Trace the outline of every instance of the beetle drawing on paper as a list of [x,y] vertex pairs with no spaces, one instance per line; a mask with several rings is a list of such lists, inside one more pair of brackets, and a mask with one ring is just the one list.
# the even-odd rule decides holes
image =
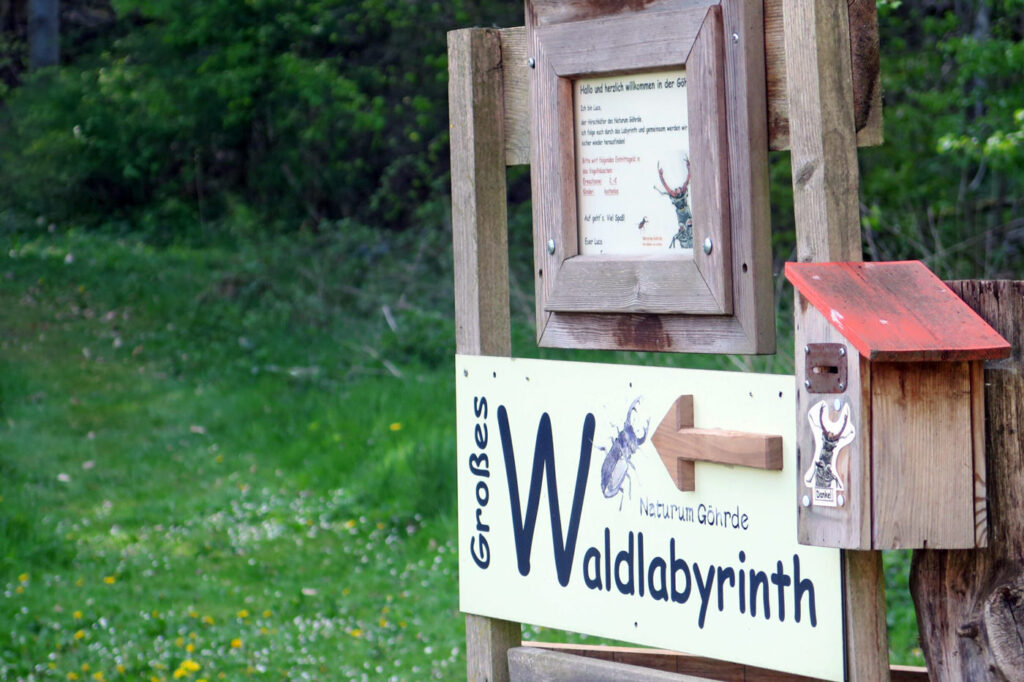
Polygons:
[[812,464],[804,475],[804,484],[814,489],[814,503],[826,506],[836,506],[842,502],[836,498],[835,493],[845,489],[836,465],[836,459],[840,450],[854,440],[855,428],[850,422],[850,403],[843,405],[839,415],[834,422],[826,413],[828,409],[826,401],[821,401],[809,410],[808,416],[816,447],[815,456]]
[[641,445],[645,442],[649,429],[649,418],[642,434],[638,437],[633,426],[633,419],[637,411],[637,406],[641,398],[637,397],[629,406],[624,423],[620,430],[616,425],[617,433],[611,440],[611,446],[607,448],[598,448],[606,453],[601,472],[601,485],[603,495],[607,498],[620,497],[620,512],[622,507],[623,486],[628,480],[629,484],[629,495],[631,499],[631,480],[629,472],[629,468],[635,469],[631,459]]
[[677,188],[670,187],[665,179],[663,170],[659,162],[657,166],[659,178],[664,190],[654,186],[655,190],[668,197],[675,209],[679,229],[672,239],[669,248],[674,248],[677,242],[681,248],[693,248],[693,233],[692,214],[688,202],[687,194],[690,177],[690,164],[688,156],[685,161],[686,167],[686,178],[683,184]]

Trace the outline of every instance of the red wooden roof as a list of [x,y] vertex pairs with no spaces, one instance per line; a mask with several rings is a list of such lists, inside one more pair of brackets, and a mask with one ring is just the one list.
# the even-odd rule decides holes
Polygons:
[[994,359],[1008,357],[1010,345],[956,295],[920,261],[871,263],[786,263],[785,275],[798,291],[867,359],[885,361],[952,361]]

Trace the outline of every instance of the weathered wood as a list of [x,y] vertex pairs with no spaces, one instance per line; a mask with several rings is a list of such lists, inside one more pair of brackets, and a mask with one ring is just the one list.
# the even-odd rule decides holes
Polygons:
[[[506,184],[505,176],[500,38],[497,31],[485,29],[468,29],[449,33],[449,97],[451,132],[452,205],[455,284],[456,349],[460,354],[511,355],[507,241]],[[521,642],[520,624],[466,614],[468,680],[508,681],[507,651]]]
[[[522,646],[547,649],[587,657],[639,666],[726,682],[810,682],[811,678],[760,668],[664,650],[646,648],[535,642],[524,642]],[[892,682],[927,682],[928,676],[925,667],[891,666]]]
[[571,682],[583,680],[590,682],[706,682],[706,679],[622,663],[577,655],[536,647],[517,647],[508,651],[510,678],[515,682]]
[[987,477],[985,455],[985,432],[984,363],[976,361],[970,363],[971,397],[971,417],[973,486],[974,507],[975,547],[987,547],[988,535]]
[[960,548],[974,546],[975,540],[970,378],[969,366],[967,362],[903,363],[872,363],[872,431],[871,435],[873,504],[871,509],[872,523],[872,548],[880,550],[911,547]]
[[506,355],[511,353],[510,336],[506,195],[506,172],[502,159],[504,147],[500,37],[497,31],[488,29],[466,29],[449,33],[449,105],[450,109],[453,243],[455,258],[456,342],[459,353]]
[[938,682],[958,680],[1020,680],[1024,664],[1024,537],[1024,440],[1021,436],[1024,400],[1024,282],[963,281],[950,283],[951,288],[1011,343],[1012,353],[1010,359],[985,363],[986,462],[989,518],[988,548],[971,551],[915,550],[911,571],[911,592],[915,602],[922,649],[933,679]]
[[818,225],[821,229],[797,231],[798,261],[819,260],[814,254],[827,250],[832,256],[829,260],[858,261],[862,259],[858,196],[859,181],[854,113],[847,0],[784,0],[785,44],[787,67],[787,87],[791,125],[791,155],[795,218],[798,225]]
[[842,555],[844,578],[844,596],[847,678],[849,682],[864,681],[880,681],[889,680],[888,647],[885,594],[885,583],[881,552],[869,551],[843,550]]
[[651,440],[670,476],[678,489],[685,492],[694,491],[694,461],[700,461],[770,470],[781,470],[783,466],[783,445],[781,436],[768,434],[757,434],[713,428],[694,428],[693,395],[684,395],[679,397],[655,429]]
[[722,314],[726,311],[711,289],[692,258],[667,256],[577,256],[564,262],[558,270],[558,282],[544,306],[546,311],[569,312],[601,312],[670,314],[684,311],[694,314]]
[[[857,142],[859,146],[880,145],[883,140],[877,16],[874,2],[870,0],[853,0],[850,5],[851,65]],[[529,134],[530,124],[527,106],[527,71],[524,27],[513,27],[501,31],[505,80],[506,162],[510,165],[529,164]],[[764,0],[764,32],[769,149],[784,150],[790,147],[782,0]],[[594,6],[560,2],[552,6],[559,13],[551,16],[551,22],[583,19],[582,11],[590,11]],[[603,11],[607,13],[633,10],[629,3],[605,4]]]
[[[848,385],[842,394],[813,394],[804,389],[802,382],[807,372],[805,352],[796,352],[795,373],[797,379],[797,465],[798,542],[809,545],[867,550],[871,548],[871,469],[870,446],[872,435],[871,399],[872,382],[871,365],[859,355],[850,343],[798,292],[795,319],[795,347],[800,350],[810,343],[838,343],[845,348],[848,361]],[[803,504],[803,497],[812,494],[804,482],[804,477],[814,464],[815,451],[811,425],[808,416],[813,407],[824,399],[831,411],[836,397],[851,405],[851,422],[856,431],[854,440],[835,454],[838,473],[843,482],[845,503],[838,507],[810,506]]]
[[920,261],[877,263],[786,263],[785,275],[809,302],[829,318],[832,324],[856,347],[860,354],[874,361],[959,361],[1003,358],[1010,354],[1007,342],[957,297]]

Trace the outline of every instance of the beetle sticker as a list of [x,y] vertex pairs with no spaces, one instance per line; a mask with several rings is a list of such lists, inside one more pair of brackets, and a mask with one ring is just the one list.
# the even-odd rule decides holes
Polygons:
[[845,486],[837,466],[837,461],[840,450],[848,445],[855,439],[856,431],[850,419],[851,410],[849,403],[844,404],[834,421],[826,401],[820,401],[809,410],[808,417],[815,442],[815,454],[812,464],[805,474],[803,480],[806,486],[812,488],[811,505],[832,507],[843,506]]
[[619,497],[619,508],[621,512],[625,492],[622,486],[627,485],[628,494],[631,500],[632,479],[629,470],[637,471],[631,460],[640,446],[646,441],[649,430],[650,419],[648,418],[642,434],[638,436],[634,427],[634,418],[638,415],[637,406],[642,398],[637,397],[630,404],[622,427],[615,426],[617,433],[611,440],[611,445],[607,448],[601,447],[597,448],[606,453],[601,470],[601,489],[605,498]]

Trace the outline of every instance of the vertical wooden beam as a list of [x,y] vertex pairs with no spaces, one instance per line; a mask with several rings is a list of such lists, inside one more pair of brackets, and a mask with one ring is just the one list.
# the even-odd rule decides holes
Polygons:
[[504,127],[502,65],[500,33],[493,29],[465,29],[449,33],[449,91],[453,241],[455,269],[456,347],[461,354],[511,355],[510,327]]
[[823,260],[840,261],[858,261],[862,259],[858,193],[859,184],[847,0],[784,0],[785,38],[795,219],[797,226],[798,259],[803,262]]
[[[507,229],[503,86],[500,32],[490,29],[463,29],[448,34],[453,239],[455,279],[456,349],[459,354],[511,355]],[[521,643],[521,629],[518,623],[466,614],[467,678],[471,681],[505,682],[509,679],[507,651]]]
[[[784,23],[797,246],[799,261],[860,261],[862,257],[858,194],[859,180],[850,55],[850,38],[847,0],[784,0]],[[843,550],[847,680],[889,680],[888,649],[881,556],[880,552]]]
[[1011,358],[984,364],[985,469],[987,476],[988,510],[988,546],[978,550],[915,550],[911,569],[910,585],[919,624],[921,645],[932,681],[941,682],[964,680],[1020,680],[1024,666],[1024,516],[1021,511],[1024,507],[1024,388],[1024,281],[962,281],[948,283],[955,292],[1012,345]]

